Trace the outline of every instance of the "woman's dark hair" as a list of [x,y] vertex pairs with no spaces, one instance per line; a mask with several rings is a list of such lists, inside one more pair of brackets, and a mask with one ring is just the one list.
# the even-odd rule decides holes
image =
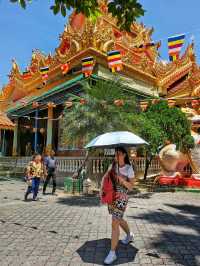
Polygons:
[[115,149],[115,152],[123,152],[121,153],[125,154],[125,156],[124,160],[125,164],[127,164],[131,165],[129,158],[128,153],[124,147],[119,147]]

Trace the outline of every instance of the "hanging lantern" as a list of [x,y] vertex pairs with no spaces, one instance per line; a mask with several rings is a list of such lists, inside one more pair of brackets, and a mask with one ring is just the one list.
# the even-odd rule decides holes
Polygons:
[[67,108],[71,108],[73,104],[73,102],[71,101],[67,101],[65,104],[65,105]]
[[48,78],[49,67],[47,66],[45,67],[41,67],[40,69],[40,73],[42,77],[43,83],[45,86]]
[[114,104],[119,107],[124,105],[124,101],[122,99],[118,99],[114,101]]
[[63,75],[67,74],[67,73],[69,70],[69,63],[66,63],[61,65],[61,70]]
[[37,129],[35,128],[33,128],[33,133],[36,133],[37,131]]
[[50,108],[55,108],[56,106],[57,105],[52,102],[48,102],[50,103],[47,103],[47,106]]
[[107,103],[104,99],[103,101],[102,99],[101,104],[104,108],[105,107]]
[[94,58],[92,57],[89,57],[82,59],[82,72],[85,77],[87,77],[91,76],[92,73],[94,68],[95,62],[94,63]]
[[152,102],[152,104],[155,104],[159,103],[160,100],[158,99],[153,99]]
[[45,129],[44,128],[40,128],[40,130],[39,130],[41,134],[44,134],[45,133]]
[[33,108],[38,108],[39,107],[39,103],[37,102],[33,102],[32,105]]
[[109,52],[108,51],[107,56],[108,66],[112,72],[121,71],[122,69],[122,62],[121,55],[120,51],[116,50],[114,50]]
[[80,99],[80,104],[82,105],[86,104],[86,100],[83,98]]
[[198,109],[200,105],[200,104],[199,100],[192,100],[191,105],[192,103],[192,108],[194,109]]
[[140,103],[140,107],[142,111],[146,111],[148,106],[148,102],[146,101],[141,101]]
[[171,99],[169,99],[168,102],[168,106],[170,107],[174,107],[176,103],[176,101]]
[[30,129],[30,126],[28,125],[23,126],[27,129]]

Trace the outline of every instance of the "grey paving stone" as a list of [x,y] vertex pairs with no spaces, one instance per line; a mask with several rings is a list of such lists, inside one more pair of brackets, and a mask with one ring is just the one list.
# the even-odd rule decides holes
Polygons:
[[[102,265],[104,259],[110,249],[111,219],[107,212],[107,208],[103,206],[100,207],[92,202],[90,198],[84,199],[83,204],[80,198],[71,198],[67,196],[64,198],[47,196],[43,197],[40,190],[40,196],[41,200],[38,202],[25,202],[15,199],[23,199],[24,183],[14,180],[12,185],[10,181],[0,181],[1,192],[0,195],[0,266],[9,265],[44,266],[71,265],[75,266],[82,265]],[[135,240],[131,245],[125,246],[119,245],[117,252],[119,258],[115,265],[179,265],[188,266],[197,265],[200,261],[200,241],[199,237],[200,227],[200,199],[198,194],[179,192],[181,193],[153,193],[149,196],[145,198],[145,193],[132,196],[130,196],[129,205],[126,213],[126,217],[135,235]],[[120,238],[124,237],[124,232]]]

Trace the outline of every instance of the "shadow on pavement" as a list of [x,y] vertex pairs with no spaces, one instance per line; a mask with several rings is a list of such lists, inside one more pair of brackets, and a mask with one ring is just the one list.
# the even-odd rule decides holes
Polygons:
[[[103,265],[103,262],[110,249],[110,239],[104,238],[106,239],[103,239],[88,241],[76,251],[79,255],[84,263],[89,263],[94,264]],[[118,258],[115,263],[111,264],[114,265],[118,265],[120,264],[133,262],[138,251],[138,249],[134,247],[130,244],[126,246],[119,244],[119,246],[117,252],[117,256]]]
[[152,248],[156,248],[157,251],[162,254],[168,254],[167,258],[177,264],[188,266],[200,266],[200,206],[196,206],[187,204],[180,205],[176,204],[165,204],[165,206],[178,210],[178,212],[170,212],[170,209],[166,210],[160,209],[136,216],[129,216],[129,218],[133,218],[135,220],[145,220],[152,224],[157,224],[161,227],[159,238],[153,239],[151,243]]
[[65,198],[58,198],[56,202],[62,204],[72,206],[90,207],[96,206],[100,206],[100,201],[98,197],[90,196],[92,197],[78,196],[68,196]]
[[141,199],[139,198],[144,199],[150,199],[153,195],[155,193],[151,192],[146,192],[140,193],[142,192],[138,192],[136,193],[131,193],[129,196],[129,198],[137,198]]

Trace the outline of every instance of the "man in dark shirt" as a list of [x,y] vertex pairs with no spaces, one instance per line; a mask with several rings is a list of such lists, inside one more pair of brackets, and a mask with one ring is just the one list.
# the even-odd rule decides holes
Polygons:
[[43,195],[47,194],[46,193],[46,188],[51,178],[52,178],[53,184],[52,194],[55,195],[56,187],[56,173],[55,175],[56,167],[56,160],[54,156],[55,156],[55,152],[52,150],[50,154],[51,155],[47,157],[45,161],[46,169],[47,167],[47,172],[48,174],[43,186]]

